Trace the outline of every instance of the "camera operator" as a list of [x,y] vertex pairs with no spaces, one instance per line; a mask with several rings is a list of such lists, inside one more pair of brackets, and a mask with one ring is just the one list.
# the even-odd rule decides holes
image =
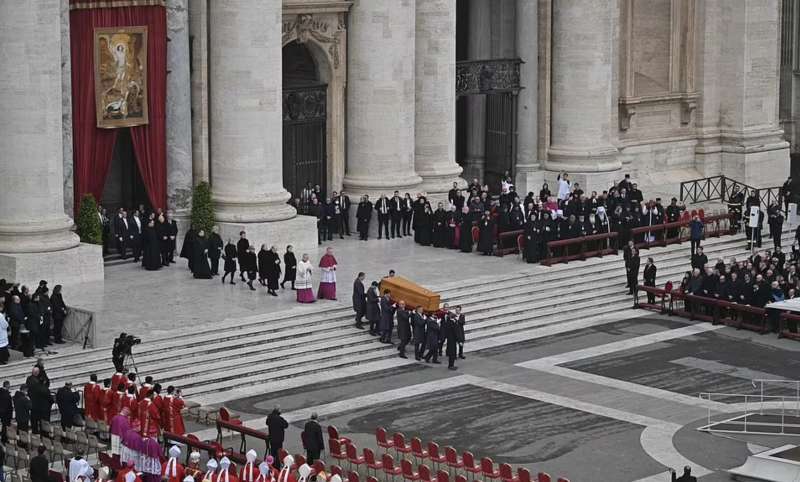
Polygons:
[[114,340],[114,344],[112,350],[112,361],[117,372],[123,372],[126,367],[124,366],[126,357],[132,355],[132,347],[141,343],[141,339],[122,332],[118,338]]
[[63,429],[67,429],[73,426],[83,426],[83,420],[81,416],[81,411],[78,405],[80,398],[79,392],[73,391],[71,382],[67,381],[62,388],[59,389],[56,394],[56,400],[61,418],[61,424]]

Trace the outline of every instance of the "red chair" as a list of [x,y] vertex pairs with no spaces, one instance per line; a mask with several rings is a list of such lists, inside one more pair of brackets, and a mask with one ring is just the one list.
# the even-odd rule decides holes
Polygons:
[[395,467],[394,463],[394,459],[389,453],[384,453],[382,457],[383,471],[384,474],[392,477],[393,481],[397,475],[401,475],[402,469],[401,467]]
[[704,221],[705,219],[705,213],[703,208],[699,208],[697,212],[699,218]]
[[455,479],[455,482],[467,482],[467,478],[463,475],[457,475]]
[[385,452],[394,447],[394,442],[387,439],[387,433],[385,429],[379,426],[376,430],[376,439],[377,445],[381,448],[383,448]]
[[571,482],[568,479],[559,477],[557,480],[557,482]]
[[367,482],[378,482],[378,479],[375,477],[370,476],[367,478]]
[[382,470],[382,462],[375,460],[375,455],[373,451],[368,448],[364,448],[363,453],[365,461],[367,468],[367,475],[369,475],[369,470],[372,469],[377,476],[378,471]]
[[401,432],[396,432],[393,437],[394,448],[398,456],[401,454],[405,455],[411,453],[411,447],[406,444],[404,434],[400,433]]
[[342,451],[341,445],[338,440],[334,439],[329,440],[329,453],[332,458],[340,462],[340,463],[348,460],[348,455]]
[[282,465],[283,460],[289,455],[287,451],[285,449],[281,448],[279,451],[278,456],[279,454],[279,461]]
[[300,454],[297,454],[293,456],[295,462],[293,465],[294,469],[292,470],[296,470],[296,468],[306,464],[306,457]]
[[471,231],[473,242],[473,243],[477,243],[479,239],[480,234],[480,230],[477,226],[473,226],[472,230]]
[[313,465],[312,468],[312,475],[316,475],[317,474],[325,471],[325,462],[321,460],[316,460]]
[[548,473],[539,472],[537,476],[537,482],[551,482],[551,478]]
[[493,480],[498,479],[500,475],[500,472],[494,470],[494,464],[492,459],[488,457],[481,458],[481,463],[482,475],[486,478]]
[[413,471],[412,465],[410,461],[406,459],[401,459],[401,470],[403,479],[408,481],[415,482],[419,481],[419,473]]
[[500,480],[503,482],[519,482],[519,479],[513,475],[512,466],[506,463],[502,463],[499,468]]
[[519,468],[517,472],[517,477],[519,482],[531,482],[531,475],[529,470],[525,468]]
[[[462,460],[458,457],[457,453],[453,447],[448,446],[445,448],[445,452],[446,462],[448,467],[457,470],[463,468],[464,465]],[[438,473],[437,476],[438,479]]]
[[333,464],[335,465],[331,465],[331,474],[334,475],[338,475],[341,477],[343,477],[343,471],[341,467],[337,465]]
[[428,458],[428,452],[422,448],[422,442],[420,438],[414,437],[411,441],[411,452],[417,461],[424,460]]
[[329,438],[329,440],[338,440],[341,445],[347,445],[351,443],[351,441],[349,438],[340,436],[337,428],[333,425],[329,425],[327,429]]
[[421,482],[432,482],[430,469],[427,465],[423,464],[422,463],[419,467],[419,474],[418,472],[419,480]]
[[473,478],[482,472],[481,467],[475,464],[474,456],[470,451],[465,451],[462,455],[462,459],[464,470],[468,473],[473,474]]
[[219,416],[221,420],[233,424],[238,425],[242,425],[242,421],[236,418],[232,418],[232,417],[229,411],[226,407],[220,407],[219,412]]
[[429,458],[432,464],[436,464],[436,468],[443,463],[446,463],[446,455],[440,455],[439,450],[439,445],[434,442],[429,442],[428,446],[428,450]]
[[64,482],[64,477],[62,473],[57,471],[51,470],[48,471],[49,479],[52,482]]
[[436,482],[449,482],[449,475],[446,471],[439,470],[437,473],[436,478]]
[[[346,448],[347,460],[350,462],[351,470],[355,464],[357,470],[360,465],[365,464],[366,460],[364,456],[360,457],[358,455],[356,446],[351,443],[345,446]],[[332,441],[336,439],[331,439]]]
[[359,477],[357,472],[351,471],[348,473],[347,482],[359,482]]

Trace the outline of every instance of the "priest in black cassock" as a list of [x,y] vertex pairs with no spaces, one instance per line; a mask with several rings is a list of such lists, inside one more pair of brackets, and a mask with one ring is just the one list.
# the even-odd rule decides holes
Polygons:
[[222,283],[225,284],[225,278],[230,274],[230,284],[235,285],[234,278],[236,270],[237,249],[230,238],[229,238],[224,250],[224,273],[222,277]]
[[143,267],[148,270],[158,270],[162,266],[161,262],[158,233],[156,232],[155,223],[151,219],[143,229],[142,236],[143,253],[142,260]]
[[279,286],[283,289],[286,282],[291,283],[291,289],[294,290],[295,286],[297,262],[292,245],[287,245],[286,250],[283,256],[284,260],[284,277]]
[[267,264],[266,268],[267,288],[268,293],[273,296],[278,296],[275,290],[279,288],[279,282],[281,271],[281,264],[280,257],[275,246],[272,246],[267,253]]
[[268,251],[265,244],[262,244],[257,256],[258,280],[262,286],[266,286],[266,281],[268,269]]
[[192,260],[193,262],[193,271],[194,277],[198,279],[211,279],[212,277],[208,260],[208,242],[203,229],[199,229],[195,238],[192,244],[193,254]]
[[472,229],[473,225],[472,222],[472,218],[469,211],[469,209],[466,205],[462,210],[462,214],[461,221],[457,229],[459,229],[459,247],[462,252],[471,253],[473,248]]
[[208,255],[211,266],[211,274],[217,277],[218,273],[220,256],[223,248],[223,242],[219,234],[219,230],[218,226],[213,226],[208,242]]
[[194,244],[196,236],[196,232],[194,226],[190,226],[185,235],[181,251],[179,255],[182,258],[186,258],[188,261],[188,266],[190,271],[194,272],[193,265],[194,267]]
[[535,263],[539,261],[539,255],[541,250],[540,245],[541,240],[540,225],[540,221],[532,217],[527,222],[525,226],[525,234],[524,259],[529,263]]
[[431,210],[430,204],[426,204],[420,216],[418,221],[415,221],[416,225],[415,230],[415,239],[420,244],[424,246],[431,246],[433,214]]
[[479,230],[478,250],[484,255],[489,255],[493,253],[494,235],[494,230],[495,224],[489,211],[485,211],[483,216],[478,224]]
[[447,214],[443,207],[443,203],[439,202],[436,210],[433,214],[433,225],[432,230],[433,246],[438,248],[445,247],[446,237],[445,229],[446,231]]

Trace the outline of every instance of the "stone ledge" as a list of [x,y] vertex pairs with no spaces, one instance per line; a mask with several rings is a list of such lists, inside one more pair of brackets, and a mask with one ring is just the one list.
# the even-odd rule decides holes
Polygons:
[[40,253],[0,253],[0,277],[31,286],[37,286],[40,279],[48,280],[50,289],[57,284],[68,285],[86,282],[102,281],[104,277],[102,246],[82,243],[77,247],[65,250]]

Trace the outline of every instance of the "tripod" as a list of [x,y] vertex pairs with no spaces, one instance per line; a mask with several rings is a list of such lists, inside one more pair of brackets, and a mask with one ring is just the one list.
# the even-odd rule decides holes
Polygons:
[[136,365],[134,357],[132,352],[128,352],[125,356],[123,363],[123,366],[126,372],[130,372],[130,368],[132,367],[134,372],[138,374],[138,369]]

